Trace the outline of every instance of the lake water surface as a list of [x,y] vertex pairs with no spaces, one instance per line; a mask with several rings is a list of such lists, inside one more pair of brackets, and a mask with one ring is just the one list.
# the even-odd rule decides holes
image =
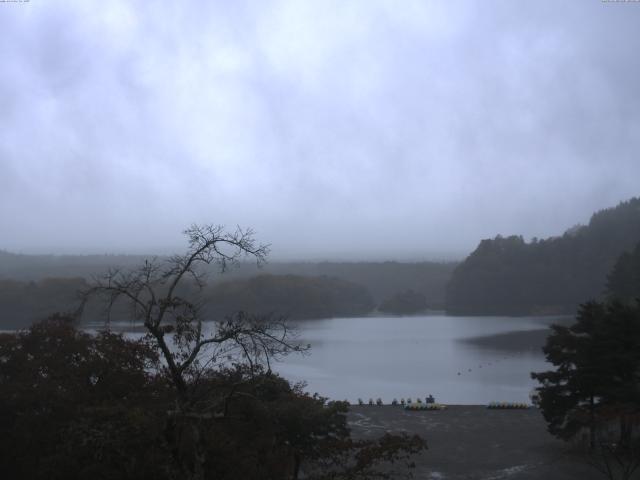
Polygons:
[[[530,377],[530,372],[550,369],[541,350],[550,323],[568,323],[570,319],[565,317],[459,317],[440,315],[426,316],[338,318],[290,322],[297,327],[298,341],[312,346],[308,355],[293,354],[271,365],[273,369],[291,381],[306,381],[308,391],[336,400],[346,399],[352,402],[381,398],[387,404],[394,398],[423,398],[432,393],[438,402],[450,404],[484,404],[495,401],[528,402],[531,389],[538,385]],[[140,329],[135,332],[129,330],[131,324],[117,322],[116,329],[127,331],[131,337],[141,336]]]
[[[530,372],[550,369],[540,349],[540,331],[552,323],[564,323],[567,319],[543,317],[453,317],[441,315],[394,317],[339,318],[296,322],[301,341],[311,344],[310,356],[292,355],[273,368],[290,380],[308,382],[308,390],[335,399],[347,399],[352,402],[380,397],[388,404],[393,398],[422,397],[432,393],[438,402],[453,404],[485,404],[491,401],[528,401],[528,394],[536,384],[530,377]],[[515,335],[520,341],[513,345],[508,332],[530,332]],[[521,344],[530,337],[532,342],[524,349]],[[475,343],[476,338],[497,335],[494,339],[487,338]]]

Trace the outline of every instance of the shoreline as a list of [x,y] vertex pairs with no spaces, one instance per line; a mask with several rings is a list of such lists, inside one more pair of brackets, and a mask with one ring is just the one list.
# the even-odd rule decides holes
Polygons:
[[545,419],[537,408],[521,409],[489,409],[482,405],[447,405],[447,409],[414,411],[392,406],[350,406],[347,415],[348,423],[355,438],[372,439],[387,433],[418,434],[427,441],[428,450],[413,458],[416,467],[412,472],[415,478],[446,480],[501,480],[529,480],[544,478],[556,480],[595,480],[601,478],[601,474],[585,463],[584,458],[572,448],[572,444],[560,441],[547,432]]
[[548,336],[551,332],[550,328],[541,328],[537,329],[520,331],[512,331],[494,334],[469,337],[457,340],[459,342],[470,344],[483,348],[490,348],[498,350],[513,351],[522,351],[527,350],[539,352],[545,344]]

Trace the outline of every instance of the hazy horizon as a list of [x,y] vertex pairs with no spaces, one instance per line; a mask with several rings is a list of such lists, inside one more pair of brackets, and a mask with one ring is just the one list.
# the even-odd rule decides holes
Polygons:
[[26,254],[166,254],[184,249],[181,231],[194,222],[254,228],[258,241],[272,245],[271,261],[386,261],[461,260],[484,238],[516,234],[526,239],[559,235],[576,223],[587,223],[591,214],[640,194],[640,55],[640,4],[632,2],[422,2],[357,1],[351,2],[169,2],[150,5],[116,0],[95,5],[88,1],[0,3],[0,27],[6,40],[0,47],[3,70],[0,87],[0,249]]
[[[269,251],[267,263],[289,263],[356,262],[368,262],[379,263],[390,262],[409,263],[432,262],[438,263],[459,262],[465,259],[477,246],[482,240],[494,238],[499,235],[504,236],[514,235],[521,236],[517,231],[506,234],[496,233],[495,235],[484,238],[479,238],[469,251],[463,252],[440,251],[429,254],[425,252],[402,252],[395,257],[373,256],[360,256],[352,254],[343,254],[339,252],[323,256],[302,256],[298,257],[290,256],[279,257],[273,255],[273,244],[267,244]],[[45,249],[34,249],[29,251],[13,250],[0,247],[0,251],[21,255],[71,256],[166,256],[183,252],[187,245],[184,238],[182,244],[154,250],[144,248],[124,250],[109,250],[101,251],[90,248],[76,250],[63,248]],[[563,230],[546,237],[535,237],[541,239],[559,237],[571,228],[567,227]],[[579,225],[584,226],[589,223],[590,214],[586,220],[572,224],[572,228]],[[258,242],[265,244],[256,232],[255,237]],[[616,206],[612,205],[598,209],[598,211]],[[525,242],[530,242],[534,237],[524,238]],[[247,262],[253,263],[252,259],[246,259]],[[228,226],[228,232],[234,229]]]

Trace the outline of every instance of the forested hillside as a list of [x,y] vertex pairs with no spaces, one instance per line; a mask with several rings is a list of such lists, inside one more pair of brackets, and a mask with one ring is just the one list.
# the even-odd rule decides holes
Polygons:
[[149,257],[133,255],[33,255],[17,254],[6,251],[0,249],[0,279],[6,279],[28,281],[37,281],[47,278],[65,278],[80,277],[87,278],[104,272],[109,268],[129,268],[144,262]]
[[482,240],[474,252],[455,269],[447,288],[447,312],[455,314],[493,314],[572,313],[578,305],[588,299],[598,299],[604,295],[608,275],[621,254],[634,248],[640,239],[640,198],[634,198],[615,207],[597,212],[592,216],[588,225],[574,227],[568,230],[561,236],[527,242],[520,236],[498,237],[491,240]]
[[0,279],[0,329],[10,329],[28,326],[34,321],[43,320],[53,313],[74,310],[78,305],[77,292],[87,286],[84,278],[48,278],[36,282],[32,281],[4,280]]
[[226,281],[230,279],[253,277],[258,273],[278,275],[294,275],[310,277],[326,276],[340,278],[364,286],[370,293],[377,304],[401,292],[408,290],[413,290],[425,295],[430,307],[436,309],[444,309],[446,286],[457,263],[453,262],[402,262],[388,261],[386,262],[269,262],[258,272],[253,264],[242,264],[239,268],[230,270],[223,276],[212,277],[212,281]]
[[251,278],[218,283],[204,293],[207,313],[211,318],[221,318],[241,310],[260,315],[272,314],[293,319],[326,318],[338,316],[348,316],[367,315],[374,307],[374,302],[366,288],[352,282],[337,278],[323,276],[317,277],[307,277],[291,275],[262,275]]
[[633,303],[640,298],[640,241],[633,250],[625,252],[619,257],[607,279],[607,293],[610,298],[620,300],[627,303]]
[[[338,277],[365,286],[378,303],[400,292],[410,289],[425,295],[432,308],[443,308],[445,299],[445,288],[457,263],[451,262],[293,262],[273,261],[268,263],[258,270],[254,263],[247,262],[230,269],[223,276],[211,271],[210,282],[226,281],[230,279],[247,278],[260,274]],[[141,263],[152,256],[130,255],[21,255],[0,250],[0,279],[36,281],[51,277],[58,278],[81,277],[86,278],[103,273],[109,268],[130,268]]]
[[[246,291],[247,296],[244,302],[239,301],[238,292],[234,291],[229,299],[222,299],[219,293],[213,296],[225,307],[212,307],[212,313],[228,312],[229,305],[233,304],[246,311],[256,306],[253,287],[257,287],[256,280],[248,280],[261,275],[306,277],[308,281],[301,279],[282,286],[286,292],[290,288],[311,289],[305,293],[308,304],[303,313],[301,307],[292,305],[293,300],[286,295],[280,297],[283,303],[277,305],[273,302],[277,295],[270,293],[265,296],[264,309],[281,312],[299,312],[299,317],[310,318],[312,312],[335,314],[342,312],[349,315],[351,310],[344,308],[347,295],[355,295],[353,301],[356,305],[361,299],[361,292],[353,287],[354,283],[363,287],[368,296],[368,301],[376,305],[405,291],[412,290],[425,297],[430,308],[444,309],[445,289],[456,263],[421,262],[411,263],[389,262],[270,262],[258,270],[255,263],[247,262],[228,269],[222,276],[215,270],[209,271],[208,282],[215,292],[227,291],[229,285],[215,290],[216,285],[238,281],[235,287],[252,285]],[[152,257],[120,255],[21,255],[0,250],[0,329],[27,325],[56,311],[74,308],[76,290],[83,285],[83,280],[90,280],[93,276],[103,274],[110,268],[129,269]],[[316,303],[317,293],[311,294],[311,290],[319,288],[317,277],[330,277],[335,280],[325,280],[325,286],[332,284],[334,304],[321,309]],[[373,307],[353,308],[354,315],[368,313]],[[336,304],[343,305],[336,310]]]

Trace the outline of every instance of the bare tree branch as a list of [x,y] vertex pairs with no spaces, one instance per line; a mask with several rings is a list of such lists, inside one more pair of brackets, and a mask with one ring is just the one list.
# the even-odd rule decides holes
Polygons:
[[[169,376],[177,391],[186,398],[189,378],[198,378],[198,370],[201,366],[200,359],[208,346],[217,346],[213,356],[203,363],[209,367],[219,361],[221,351],[231,355],[239,351],[252,370],[264,361],[270,371],[271,366],[270,359],[280,357],[292,352],[305,352],[309,347],[297,345],[291,331],[282,319],[260,318],[240,312],[214,325],[213,332],[205,337],[200,305],[195,300],[183,298],[178,291],[193,285],[199,292],[206,286],[207,268],[214,263],[222,273],[231,265],[235,265],[243,258],[253,258],[259,267],[265,262],[270,246],[256,243],[253,230],[237,228],[229,233],[220,225],[193,225],[183,232],[189,241],[186,253],[161,260],[156,257],[138,267],[128,271],[112,269],[102,276],[95,279],[88,289],[81,294],[81,310],[91,297],[101,297],[105,302],[110,315],[119,299],[128,304],[134,321],[141,321],[164,359]],[[172,334],[170,340],[165,339],[167,334]]]

